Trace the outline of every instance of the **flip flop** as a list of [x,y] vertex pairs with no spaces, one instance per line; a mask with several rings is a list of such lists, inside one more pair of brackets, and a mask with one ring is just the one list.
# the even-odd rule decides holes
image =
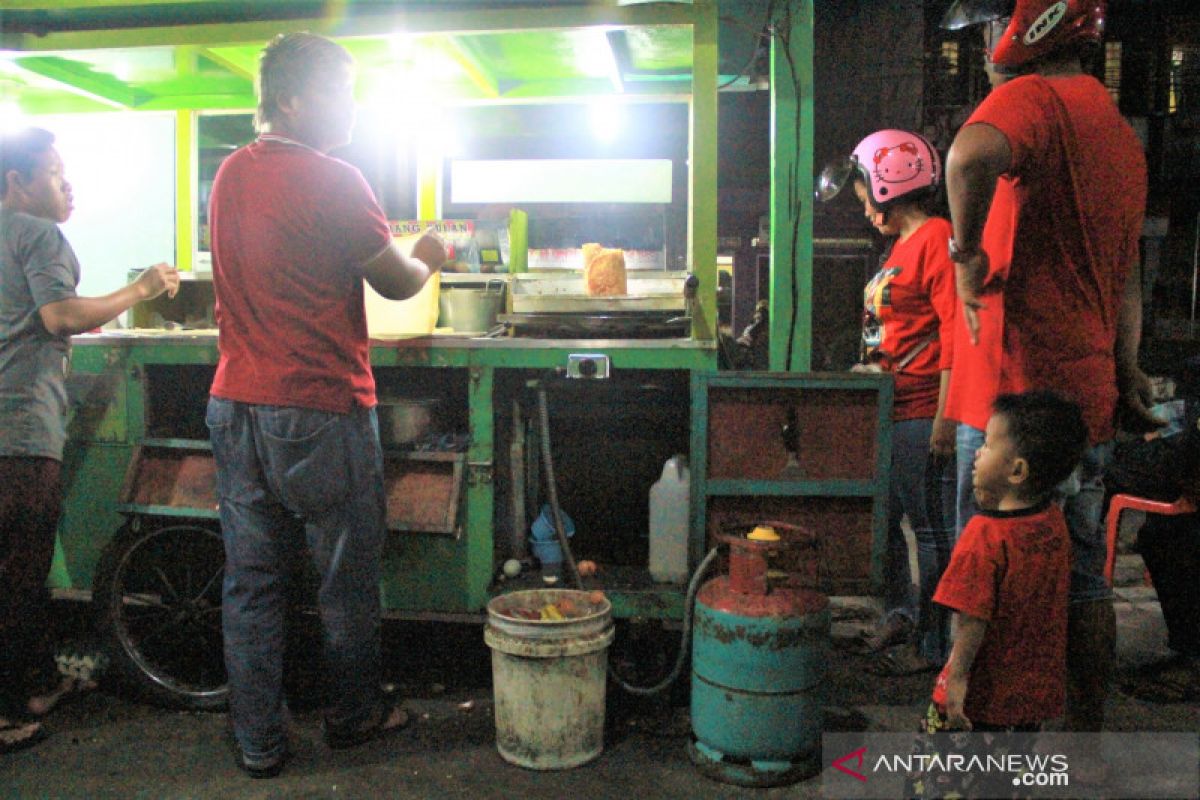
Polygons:
[[1159,703],[1186,703],[1200,700],[1200,674],[1193,665],[1174,664],[1165,667],[1124,687],[1126,693],[1138,699]]
[[941,665],[927,660],[918,654],[911,645],[902,645],[882,654],[867,667],[867,671],[875,675],[886,677],[902,677],[937,671]]
[[30,748],[46,739],[49,735],[39,722],[31,722],[29,723],[6,723],[0,726],[0,755],[6,755]]
[[909,639],[912,631],[912,623],[902,616],[894,616],[885,623],[876,625],[869,629],[861,631],[855,636],[841,641],[840,645],[853,652],[860,654],[867,655],[881,652],[890,647],[904,643]]
[[349,730],[339,730],[327,725],[324,736],[327,746],[334,750],[350,749],[401,730],[407,726],[410,720],[408,713],[398,704],[385,703],[381,706],[378,714],[373,723],[361,728]]

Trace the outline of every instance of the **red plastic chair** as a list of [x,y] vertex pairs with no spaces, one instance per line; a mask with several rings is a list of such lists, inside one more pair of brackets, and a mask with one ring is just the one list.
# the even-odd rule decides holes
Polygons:
[[1172,516],[1197,512],[1197,506],[1184,496],[1173,502],[1158,501],[1126,494],[1117,494],[1111,498],[1107,519],[1107,554],[1104,574],[1108,585],[1112,587],[1116,556],[1116,549],[1121,513],[1126,510],[1137,510],[1148,513]]

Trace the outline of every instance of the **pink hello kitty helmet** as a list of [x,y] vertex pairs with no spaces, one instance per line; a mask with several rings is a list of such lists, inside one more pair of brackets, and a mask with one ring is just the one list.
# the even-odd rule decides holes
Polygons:
[[874,206],[882,211],[904,197],[911,201],[936,192],[942,178],[941,160],[936,150],[927,139],[916,133],[895,129],[885,129],[871,134],[862,140],[854,149],[849,159],[826,167],[818,181],[817,194],[821,200],[831,200],[851,179],[864,181]]

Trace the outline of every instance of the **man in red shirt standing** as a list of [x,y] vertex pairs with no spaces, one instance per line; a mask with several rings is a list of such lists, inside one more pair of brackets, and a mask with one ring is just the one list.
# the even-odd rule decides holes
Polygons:
[[989,303],[984,297],[989,258],[980,244],[998,178],[1011,179],[1015,214],[1008,271],[1004,284],[998,392],[1050,389],[1081,405],[1091,445],[1066,496],[1065,509],[1072,540],[1071,608],[1069,612],[1067,729],[1100,730],[1115,646],[1115,622],[1109,590],[1103,578],[1105,544],[1099,525],[1103,496],[1101,473],[1111,453],[1118,400],[1138,415],[1152,419],[1146,409],[1148,383],[1137,365],[1141,304],[1137,254],[1146,194],[1146,166],[1140,143],[1103,86],[1081,69],[1084,50],[1100,40],[1104,8],[1103,0],[957,0],[946,16],[944,28],[984,23],[988,57],[995,69],[1018,75],[992,91],[959,132],[948,155],[947,184],[954,234],[950,247],[970,340],[955,347],[979,343],[978,312]]
[[220,356],[207,413],[215,460],[226,561],[223,591],[223,626],[233,728],[240,750],[238,765],[255,778],[279,773],[287,753],[282,677],[286,564],[295,534],[304,535],[320,580],[318,599],[332,699],[325,716],[325,739],[332,748],[350,747],[405,724],[408,715],[380,690],[380,565],[385,528],[383,473],[363,297],[363,279],[387,299],[412,297],[445,260],[445,249],[433,233],[419,239],[408,258],[395,248],[385,216],[358,170],[326,153],[349,142],[354,116],[352,58],[342,47],[322,37],[300,32],[276,37],[261,54],[257,140],[227,158],[214,181],[210,214]]

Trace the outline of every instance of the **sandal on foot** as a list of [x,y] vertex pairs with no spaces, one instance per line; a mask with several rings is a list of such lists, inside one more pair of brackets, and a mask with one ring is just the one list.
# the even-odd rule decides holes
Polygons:
[[330,748],[336,750],[353,748],[375,739],[398,731],[406,727],[409,721],[409,714],[398,704],[386,704],[381,706],[373,722],[356,729],[342,730],[326,725],[324,739]]
[[846,648],[861,654],[869,654],[882,652],[888,648],[906,642],[912,633],[912,624],[906,617],[899,615],[894,615],[886,622],[874,626],[868,630],[861,631],[856,637],[846,640]]
[[42,727],[41,723],[36,721],[25,723],[5,723],[0,726],[0,756],[18,752],[36,745],[48,737],[48,732]]
[[1135,698],[1157,703],[1185,703],[1200,700],[1200,672],[1195,667],[1181,664],[1161,669],[1155,673],[1136,681],[1131,685],[1125,688],[1126,692]]
[[882,654],[867,667],[867,671],[875,675],[886,677],[901,677],[936,671],[942,666],[926,659],[919,654],[914,647],[907,645],[902,645]]

